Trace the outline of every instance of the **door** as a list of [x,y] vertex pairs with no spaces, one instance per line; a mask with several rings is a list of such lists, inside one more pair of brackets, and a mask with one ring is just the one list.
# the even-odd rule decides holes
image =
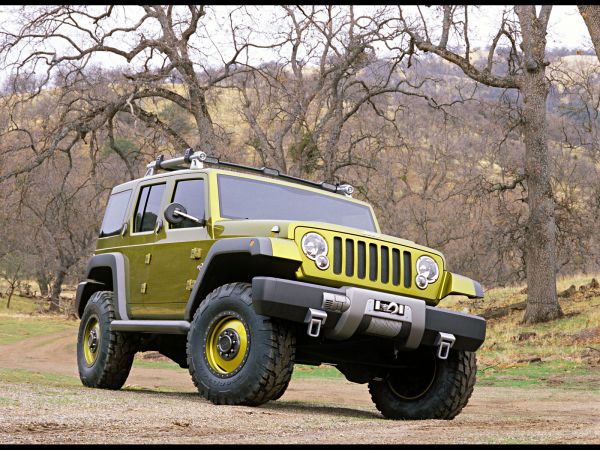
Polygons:
[[150,268],[152,248],[158,236],[162,233],[164,234],[163,225],[160,215],[163,205],[167,183],[166,181],[155,183],[146,183],[139,186],[136,193],[137,197],[132,217],[130,218],[131,226],[131,231],[127,240],[127,245],[123,247],[122,252],[128,260],[128,288],[129,292],[128,299],[130,318],[138,318],[145,314],[145,306],[148,298],[152,293],[152,282],[150,278]]
[[[201,226],[192,220],[186,219],[181,223],[174,225],[164,221],[163,231],[157,235],[152,250],[149,277],[149,295],[145,296],[144,318],[183,319],[186,306],[191,290],[199,272],[198,266],[203,262],[212,243],[208,234],[206,226]],[[187,177],[177,178],[167,187],[169,194],[161,212],[161,218],[164,207],[173,202],[183,205],[189,214],[199,219],[207,218],[208,208],[206,207],[208,198],[207,181],[202,175],[191,175]]]

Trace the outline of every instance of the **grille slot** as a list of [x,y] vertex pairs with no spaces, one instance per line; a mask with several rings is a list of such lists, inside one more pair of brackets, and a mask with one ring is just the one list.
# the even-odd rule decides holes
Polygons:
[[381,282],[385,284],[389,283],[389,250],[387,246],[382,246],[381,249]]
[[369,244],[369,278],[372,282],[377,280],[378,258],[377,246],[374,244]]
[[354,275],[354,241],[351,239],[346,239],[346,276],[350,277]]
[[403,260],[404,272],[404,287],[406,288],[410,288],[411,284],[412,277],[411,264],[411,256],[410,252],[405,251],[403,252],[403,256],[404,262]]
[[366,274],[366,246],[364,241],[358,241],[358,268],[357,270],[359,279],[364,279]]
[[333,248],[334,252],[333,263],[333,270],[334,274],[340,274],[342,270],[342,239],[339,237],[334,237],[334,244]]
[[397,249],[393,249],[392,252],[392,281],[393,285],[398,286],[400,283],[400,251]]

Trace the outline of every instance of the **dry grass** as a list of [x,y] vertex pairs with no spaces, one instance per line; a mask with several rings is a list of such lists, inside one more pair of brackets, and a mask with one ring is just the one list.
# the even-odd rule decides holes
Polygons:
[[[563,318],[545,323],[526,325],[521,323],[524,312],[516,310],[501,318],[488,320],[486,341],[477,353],[482,380],[498,381],[502,378],[512,380],[511,386],[542,380],[550,383],[591,382],[590,388],[595,390],[600,388],[598,381],[600,377],[600,297],[595,292],[578,290],[581,286],[589,284],[593,278],[600,279],[600,274],[561,277],[556,284],[559,293],[574,285],[578,289],[575,294],[567,298],[560,298],[559,302],[564,314]],[[525,301],[528,295],[522,292],[526,285],[518,285],[504,288],[489,290],[483,300],[467,300],[455,297],[444,302],[439,306],[479,314],[484,310]],[[503,376],[497,377],[500,372]]]

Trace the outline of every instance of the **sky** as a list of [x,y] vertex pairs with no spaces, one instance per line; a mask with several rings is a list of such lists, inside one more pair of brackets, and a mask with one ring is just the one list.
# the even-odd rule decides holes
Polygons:
[[[552,11],[548,25],[547,46],[549,49],[563,47],[583,50],[591,48],[591,40],[584,22],[579,13],[576,5],[554,5]],[[487,19],[482,22],[483,27],[497,26],[498,15],[490,14]],[[485,7],[491,9],[496,8],[500,9],[502,7],[490,6]],[[539,12],[540,5],[536,8]]]

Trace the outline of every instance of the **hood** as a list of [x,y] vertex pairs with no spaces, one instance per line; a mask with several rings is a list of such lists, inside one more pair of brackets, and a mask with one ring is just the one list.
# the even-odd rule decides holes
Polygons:
[[[418,244],[412,241],[393,236],[335,224],[321,222],[281,220],[230,219],[226,219],[215,222],[214,227],[215,238],[254,237],[275,237],[291,239],[295,239],[295,233],[297,228],[308,228],[316,231],[322,230],[374,239],[391,243],[438,255],[444,260],[444,256],[440,252]],[[279,227],[279,234],[272,231],[275,226]]]

